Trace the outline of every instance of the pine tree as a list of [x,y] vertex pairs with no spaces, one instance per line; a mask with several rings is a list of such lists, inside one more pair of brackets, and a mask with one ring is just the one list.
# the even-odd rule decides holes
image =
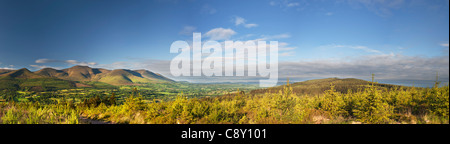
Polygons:
[[438,77],[438,72],[436,72],[436,79],[434,87],[437,88],[439,87],[440,83],[438,80],[439,80]]
[[109,101],[110,105],[116,105],[116,101],[115,94],[113,91],[112,94],[110,98],[109,97]]
[[390,119],[388,118],[392,115],[393,111],[392,107],[386,102],[383,100],[381,95],[376,88],[374,84],[375,84],[374,79],[375,74],[372,74],[372,80],[371,84],[364,94],[368,94],[360,100],[360,101],[356,103],[357,107],[354,111],[355,116],[362,122],[367,123],[380,124],[385,123],[389,123]]

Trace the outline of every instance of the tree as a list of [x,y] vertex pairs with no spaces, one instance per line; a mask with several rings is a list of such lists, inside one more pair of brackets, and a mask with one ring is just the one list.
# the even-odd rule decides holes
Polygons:
[[114,91],[109,99],[110,106],[111,105],[116,105],[116,101],[115,94]]
[[389,117],[393,114],[393,109],[388,103],[383,100],[381,95],[374,85],[374,74],[372,74],[372,80],[370,88],[366,90],[363,94],[362,98],[356,103],[357,107],[354,111],[355,116],[362,122],[367,123],[372,123],[376,124],[389,123],[390,119]]
[[440,81],[438,81],[438,72],[436,72],[436,79],[434,87],[437,88],[439,87],[440,83]]

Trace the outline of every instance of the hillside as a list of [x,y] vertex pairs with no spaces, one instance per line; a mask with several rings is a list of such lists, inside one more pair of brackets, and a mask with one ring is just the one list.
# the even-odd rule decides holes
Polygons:
[[58,78],[64,79],[76,81],[90,81],[95,80],[96,76],[103,74],[105,73],[103,72],[110,72],[107,70],[102,70],[95,68],[91,68],[87,66],[76,66],[66,69],[61,70],[68,75],[61,77]]
[[53,78],[38,74],[32,72],[25,68],[23,68],[18,70],[14,70],[1,74],[0,75],[0,90],[6,89],[9,90],[13,90],[26,89],[36,91],[41,91],[57,89],[64,88],[70,88],[75,86],[75,83],[70,81],[62,80],[57,78]]
[[102,82],[115,85],[130,85],[136,83],[148,83],[155,82],[150,79],[145,78],[139,73],[134,71],[123,69],[117,69],[119,70],[114,70],[101,77],[100,77],[99,81]]
[[151,72],[147,70],[135,70],[135,72],[137,72],[141,74],[144,78],[150,79],[158,81],[167,81],[174,82],[174,80],[168,78],[163,76],[163,75],[156,73]]
[[1,69],[0,74],[0,89],[17,89],[27,87],[41,89],[47,87],[57,88],[82,87],[89,87],[101,85],[108,87],[107,85],[134,85],[142,83],[159,83],[172,82],[174,81],[161,75],[145,70],[136,70],[136,71],[124,69],[112,70],[97,68],[93,68],[86,66],[75,66],[67,69],[58,70],[51,68],[46,68],[33,72],[32,72],[25,68],[17,70],[13,70]]
[[[349,89],[353,92],[357,92],[357,91],[365,89],[371,82],[363,80],[351,78],[344,79],[334,78],[328,78],[326,79],[322,79],[310,80],[302,82],[292,83],[291,86],[293,90],[293,92],[297,94],[301,94],[314,95],[321,94],[325,91],[330,89],[331,84],[333,84],[336,91],[343,93],[348,93]],[[278,86],[276,87],[254,90],[249,93],[254,94],[262,94],[268,92],[274,93],[278,93],[281,89],[282,91],[283,86]],[[375,83],[376,86],[381,87],[388,88],[388,89],[397,87],[403,87],[401,86],[387,84]]]
[[25,68],[23,68],[18,70],[17,70],[2,74],[1,76],[5,77],[18,78],[30,79],[37,78],[43,78],[46,76],[39,75],[32,72]]
[[14,70],[6,69],[0,69],[0,75],[11,72],[12,71]]
[[91,81],[102,82],[113,85],[130,85],[140,83],[149,83],[170,82],[174,82],[169,79],[149,71],[145,70],[140,70],[136,71],[124,69],[109,70],[98,68],[91,68],[87,66],[75,66],[70,68],[61,70],[61,74],[53,75],[56,77],[67,80],[78,81]]
[[50,77],[60,77],[67,76],[67,73],[63,72],[62,70],[58,70],[51,68],[46,68],[42,69],[38,71],[35,72],[36,74],[45,76]]

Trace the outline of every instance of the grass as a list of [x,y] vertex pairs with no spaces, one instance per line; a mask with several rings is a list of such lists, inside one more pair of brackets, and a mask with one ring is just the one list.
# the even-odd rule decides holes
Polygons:
[[29,79],[15,78],[3,77],[1,78],[0,79],[0,90],[17,90],[24,89],[36,91],[48,91],[60,89],[67,89],[75,87],[75,85],[73,82],[59,79],[51,78],[35,78]]

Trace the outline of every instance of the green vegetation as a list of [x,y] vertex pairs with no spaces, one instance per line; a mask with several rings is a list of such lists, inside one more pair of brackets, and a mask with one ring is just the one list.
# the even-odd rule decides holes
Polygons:
[[1,116],[0,122],[4,124],[79,124],[79,116],[77,110],[69,105],[58,104],[48,105],[42,105],[38,103],[17,103],[12,102],[8,103],[0,103],[0,118]]
[[75,87],[75,83],[73,82],[59,79],[49,78],[31,78],[33,79],[18,78],[14,79],[9,77],[0,77],[0,90],[20,90],[41,91],[50,91],[60,89],[66,89]]
[[[109,91],[94,89],[89,89],[91,97],[79,97],[88,89],[72,90],[61,90],[51,93],[58,95],[58,92],[68,94],[38,100],[34,98],[30,101],[16,102],[20,99],[7,97],[0,105],[0,111],[1,123],[79,123],[77,118],[86,118],[114,123],[133,124],[241,124],[327,124],[335,123],[342,124],[399,124],[403,123],[410,124],[422,124],[449,123],[449,86],[426,88],[404,87],[379,84],[375,82],[367,82],[363,85],[353,80],[327,79],[314,82],[317,86],[329,85],[322,93],[318,93],[315,89],[298,94],[295,89],[303,89],[301,85],[308,87],[314,86],[303,83],[297,83],[276,87],[278,91],[270,90],[262,94],[256,90],[252,92],[239,90],[214,97],[194,97],[194,92],[215,93],[216,87],[203,87],[199,85],[178,84],[168,85],[157,85],[158,90],[150,90],[151,85],[143,86],[123,86],[118,89]],[[161,100],[156,97],[149,96],[150,91],[155,95],[166,92],[170,95],[176,92],[179,93],[173,99]],[[33,92],[21,91],[5,91],[6,95],[13,93],[20,95],[29,95]],[[194,90],[187,93],[172,91],[176,87]],[[348,89],[345,93],[338,90],[344,84]],[[331,80],[339,82],[325,84]],[[74,93],[71,99],[69,93]],[[196,85],[200,88],[195,90]]]
[[[183,93],[190,98],[198,98],[213,97],[228,94],[239,89],[246,92],[258,88],[253,85],[231,84],[200,84],[178,83],[161,83],[157,84],[149,83],[145,84],[143,83],[138,86],[114,86],[99,82],[84,82],[82,83],[92,85],[92,87],[78,87],[80,88],[70,87],[65,88],[63,87],[56,88],[52,87],[25,87],[14,89],[10,89],[0,90],[0,102],[4,101],[5,102],[11,101],[18,102],[39,102],[42,104],[55,104],[61,101],[65,101],[72,100],[76,105],[84,101],[84,100],[98,97],[98,98],[103,99],[111,96],[113,92],[116,96],[117,104],[123,104],[126,98],[130,96],[134,88],[138,88],[144,102],[161,101],[169,101],[174,100],[179,93]],[[40,83],[47,83],[45,80]],[[34,82],[33,79],[29,80]]]
[[[329,79],[319,79],[302,82],[291,84],[292,89],[293,87],[293,92],[297,94],[308,95],[315,95],[322,94],[326,91],[331,89],[330,84],[331,82],[334,86],[334,90],[335,90],[341,93],[346,93],[350,91],[354,92],[363,89],[367,88],[367,85],[373,84],[371,82],[363,80],[351,78],[345,79],[331,78],[327,78]],[[283,86],[277,86],[279,87],[275,87],[264,89],[255,90],[250,94],[263,94],[269,92],[278,92],[278,91],[283,89]],[[375,86],[379,87],[383,87],[389,89],[402,87],[403,88],[407,88],[400,86],[396,85],[384,84],[374,83]]]

